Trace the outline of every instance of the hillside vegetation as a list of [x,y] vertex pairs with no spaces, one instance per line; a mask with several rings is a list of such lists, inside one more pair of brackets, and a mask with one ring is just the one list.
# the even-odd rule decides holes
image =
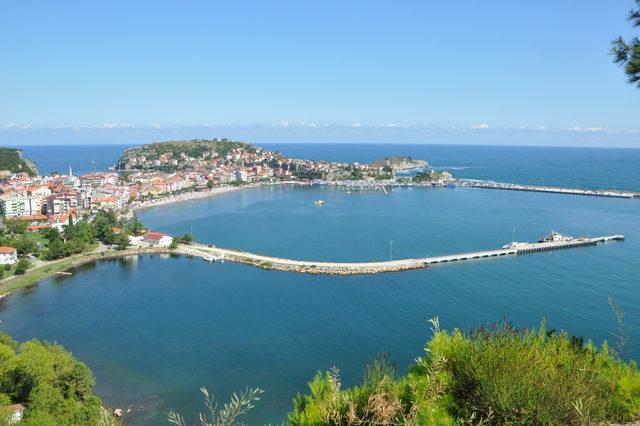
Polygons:
[[23,420],[19,423],[24,426],[73,425],[106,425],[118,423],[102,408],[102,402],[91,392],[95,381],[93,375],[85,364],[79,362],[61,346],[36,340],[20,344],[4,334],[0,333],[0,424],[7,424],[11,414],[5,407],[11,404],[23,404],[26,408]]
[[34,163],[30,160],[22,158],[22,150],[11,148],[0,148],[0,171],[6,170],[14,173],[25,172],[32,176],[37,176],[37,169]]
[[224,139],[218,140],[203,140],[171,141],[154,143],[128,149],[123,154],[120,158],[117,164],[117,169],[121,170],[134,169],[154,169],[158,168],[153,162],[165,157],[175,160],[177,163],[173,169],[179,169],[182,165],[187,163],[193,159],[198,159],[218,157],[224,157],[236,149],[241,149],[246,152],[256,152],[259,148],[254,145],[242,142],[232,141]]
[[506,324],[477,329],[470,333],[441,331],[434,319],[434,335],[425,348],[427,356],[418,359],[406,375],[398,377],[387,356],[380,356],[369,363],[359,385],[348,389],[342,388],[338,369],[317,374],[309,386],[309,393],[295,397],[293,410],[287,415],[291,425],[391,425],[399,424],[422,425],[452,425],[475,424],[508,425],[581,425],[631,422],[640,418],[640,374],[635,363],[626,363],[618,359],[606,344],[599,349],[563,332],[547,331],[544,324],[539,329],[521,330]]

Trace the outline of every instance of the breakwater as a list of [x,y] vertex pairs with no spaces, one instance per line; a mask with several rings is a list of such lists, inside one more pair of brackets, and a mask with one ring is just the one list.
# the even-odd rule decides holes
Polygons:
[[514,243],[499,249],[422,258],[371,262],[323,262],[305,261],[266,256],[240,251],[199,244],[182,245],[176,250],[185,255],[202,258],[210,262],[226,260],[253,265],[265,269],[269,269],[312,274],[349,275],[370,274],[425,268],[436,264],[527,254],[546,251],[591,246],[612,241],[624,241],[624,235],[611,235],[613,236],[572,238],[560,241],[549,241],[534,243]]
[[587,189],[554,187],[550,186],[516,184],[466,179],[459,179],[455,182],[457,186],[478,188],[486,189],[507,190],[518,191],[539,192],[600,197],[627,198],[627,199],[636,198],[640,198],[640,192],[613,190]]

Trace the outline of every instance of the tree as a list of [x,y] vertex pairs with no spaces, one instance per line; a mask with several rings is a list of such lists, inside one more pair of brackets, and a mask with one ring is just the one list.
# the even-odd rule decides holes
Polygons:
[[54,260],[62,258],[66,256],[66,250],[65,243],[59,238],[54,240],[50,243],[45,257],[49,260]]
[[28,259],[25,258],[21,258],[17,263],[16,265],[15,272],[16,275],[20,275],[25,273],[31,266],[31,264]]
[[[628,82],[640,88],[640,40],[637,36],[627,42],[622,36],[612,42],[611,54],[614,56],[614,62],[624,67],[624,71],[628,78]],[[635,0],[638,9],[634,9],[629,12],[628,18],[634,28],[640,28],[640,0]]]
[[112,228],[116,226],[117,222],[116,217],[114,213],[109,211],[104,211],[100,210],[96,215],[92,223],[96,232],[97,237],[104,241],[106,243],[110,243],[113,238],[113,233]]
[[137,217],[134,217],[133,221],[127,226],[127,231],[131,233],[131,234],[135,236],[139,236],[143,234],[145,230],[144,225],[139,221]]
[[24,234],[27,230],[28,226],[28,222],[24,221],[20,221],[15,219],[5,220],[5,227],[8,232],[15,235]]
[[117,246],[115,247],[119,250],[124,250],[129,247],[130,244],[128,236],[123,232],[119,232],[121,233],[115,235],[113,239],[113,244]]
[[12,403],[26,403],[27,407],[23,419],[20,423],[28,426],[83,425],[115,425],[112,416],[106,416],[101,401],[91,392],[95,381],[88,367],[84,364],[77,361],[62,346],[35,340],[20,344],[4,334],[0,333],[0,423],[4,425],[1,408]]
[[60,239],[60,233],[57,228],[49,228],[44,231],[43,232],[43,237],[49,241],[50,242],[51,242],[56,239]]
[[31,253],[38,254],[38,247],[35,241],[23,235],[13,243],[19,255],[26,255]]
[[212,189],[214,186],[214,182],[212,180],[208,180],[206,185],[208,189]]

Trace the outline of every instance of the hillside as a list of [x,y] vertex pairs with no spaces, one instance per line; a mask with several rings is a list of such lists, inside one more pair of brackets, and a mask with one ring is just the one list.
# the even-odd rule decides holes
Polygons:
[[421,160],[414,160],[413,158],[405,156],[390,156],[392,157],[387,157],[381,160],[378,160],[372,163],[372,167],[387,167],[395,171],[403,171],[407,170],[418,169],[428,167],[428,162]]
[[34,162],[28,159],[24,159],[22,156],[22,150],[11,148],[0,148],[0,171],[6,170],[14,173],[25,172],[34,177],[38,173],[37,168]]
[[252,153],[262,150],[253,144],[223,139],[209,140],[168,141],[148,144],[138,147],[127,149],[120,158],[116,166],[117,170],[152,170],[173,171],[188,168],[205,159],[210,160],[214,158],[223,158],[232,153],[241,151]]

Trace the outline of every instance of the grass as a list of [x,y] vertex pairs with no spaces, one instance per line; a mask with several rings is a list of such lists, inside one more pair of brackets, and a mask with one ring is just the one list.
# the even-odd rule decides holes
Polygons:
[[32,285],[59,272],[87,263],[102,259],[106,259],[124,256],[132,254],[141,254],[159,252],[166,252],[166,250],[161,248],[156,249],[152,248],[131,248],[123,251],[113,250],[108,252],[92,253],[84,253],[61,259],[39,267],[30,269],[24,275],[13,275],[0,282],[0,297],[7,295],[15,291]]
[[481,327],[468,333],[457,330],[450,332],[440,330],[437,321],[433,321],[435,333],[426,346],[427,356],[418,359],[406,375],[396,378],[395,369],[386,356],[376,358],[367,367],[359,385],[342,390],[338,369],[317,374],[309,386],[309,393],[295,397],[294,407],[287,417],[291,425],[330,424],[393,424],[446,425],[450,424],[545,425],[575,425],[631,422],[640,418],[640,372],[634,362],[626,363],[612,353],[606,343],[600,349],[564,332],[547,331],[544,324],[538,329],[517,329],[508,324],[498,324],[488,327]]
[[67,270],[76,265],[77,261],[87,256],[87,254],[81,254],[69,258],[63,259],[57,262],[53,263],[29,270],[24,275],[15,275],[0,284],[0,295],[6,295],[21,288],[29,286],[58,272]]

